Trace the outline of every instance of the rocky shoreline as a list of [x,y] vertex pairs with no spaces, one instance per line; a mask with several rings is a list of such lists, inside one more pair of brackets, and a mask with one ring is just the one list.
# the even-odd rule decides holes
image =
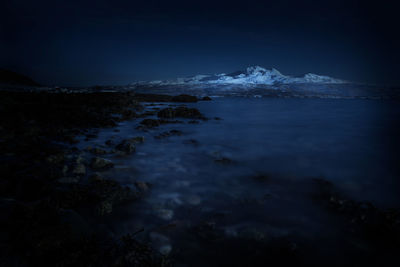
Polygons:
[[[102,221],[113,216],[115,209],[122,205],[143,199],[152,189],[152,185],[137,178],[130,188],[103,174],[114,167],[114,163],[107,158],[111,155],[125,157],[136,152],[136,148],[148,141],[139,133],[151,130],[165,124],[185,123],[194,124],[209,120],[200,111],[185,104],[212,100],[207,97],[200,99],[194,96],[184,95],[173,96],[127,92],[30,92],[0,91],[0,98],[0,174],[0,204],[1,208],[0,223],[2,227],[0,238],[0,266],[170,266],[174,263],[169,257],[136,240],[135,236],[141,229],[119,238],[110,235],[103,227]],[[334,185],[323,179],[313,179],[309,186],[311,199],[322,208],[333,214],[346,226],[349,238],[354,243],[342,243],[343,251],[353,253],[347,262],[349,266],[374,266],[397,260],[400,244],[400,214],[398,210],[383,211],[368,203],[357,202],[340,194]],[[308,256],[315,252],[315,243],[297,243],[290,239],[266,238],[266,234],[255,231],[229,236],[211,220],[190,228],[195,238],[194,243],[199,243],[205,248],[199,262],[206,264],[206,259],[212,257],[216,266],[257,266],[261,264],[311,266],[313,262]],[[137,120],[137,135],[129,138],[123,136],[83,148],[79,144],[79,140],[94,140],[102,128],[114,128],[122,121]],[[229,166],[240,163],[216,154],[213,161],[220,166]],[[153,138],[158,139],[182,135],[181,131],[175,129],[158,133]],[[265,174],[247,178],[263,187],[271,178]],[[259,204],[261,200],[248,198],[239,202]],[[186,258],[200,256],[181,253],[182,261],[191,260]],[[196,140],[189,139],[185,142],[196,146]],[[335,266],[334,260],[326,265]],[[220,255],[229,255],[228,259]]]
[[137,95],[133,93],[110,92],[88,93],[14,92],[0,91],[0,113],[1,119],[0,132],[1,210],[0,222],[2,227],[0,242],[1,249],[0,266],[169,266],[170,262],[165,256],[136,241],[132,235],[128,235],[118,240],[107,235],[100,227],[101,217],[110,216],[115,206],[142,198],[151,187],[146,182],[135,181],[135,188],[126,187],[114,180],[102,176],[102,171],[113,167],[113,162],[103,158],[103,154],[114,153],[124,156],[135,152],[135,146],[145,141],[141,136],[122,140],[115,145],[111,139],[106,143],[108,150],[97,147],[89,147],[83,150],[77,148],[77,136],[84,136],[86,140],[96,138],[99,128],[112,127],[125,120],[141,120],[142,129],[154,127],[166,123],[174,123],[173,119],[181,117],[205,120],[204,116],[196,109],[180,106],[175,108],[171,107],[158,111],[158,119],[145,119],[154,113],[144,112],[143,102],[198,102],[197,97],[186,95],[175,96],[157,95]]

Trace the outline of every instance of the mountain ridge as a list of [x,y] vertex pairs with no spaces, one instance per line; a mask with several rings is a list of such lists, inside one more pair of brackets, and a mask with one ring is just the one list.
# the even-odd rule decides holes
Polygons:
[[283,74],[278,70],[274,68],[268,69],[258,66],[251,66],[242,71],[237,71],[227,74],[223,73],[219,74],[206,75],[200,74],[184,78],[178,78],[171,80],[161,80],[138,82],[133,84],[146,85],[191,85],[208,84],[212,85],[223,84],[252,85],[269,85],[282,84],[305,83],[337,84],[350,83],[347,81],[327,76],[310,73],[308,73],[301,77],[295,77]]

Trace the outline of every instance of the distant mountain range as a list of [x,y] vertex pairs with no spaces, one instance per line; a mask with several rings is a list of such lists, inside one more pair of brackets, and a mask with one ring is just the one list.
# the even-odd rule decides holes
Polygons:
[[306,74],[302,77],[294,77],[285,75],[273,68],[272,69],[268,69],[258,66],[247,67],[246,71],[237,71],[229,74],[221,73],[223,74],[205,75],[199,75],[183,78],[179,78],[172,80],[160,80],[145,82],[137,82],[132,85],[152,85],[156,86],[169,85],[217,85],[221,84],[232,85],[267,85],[290,84],[312,83],[319,84],[339,84],[348,83],[347,81],[330,77],[310,73]]

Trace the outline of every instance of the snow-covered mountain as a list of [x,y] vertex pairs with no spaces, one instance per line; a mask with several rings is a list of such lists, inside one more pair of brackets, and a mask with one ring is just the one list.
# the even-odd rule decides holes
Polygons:
[[338,84],[347,83],[347,81],[320,75],[310,73],[305,75],[302,77],[293,77],[285,75],[273,68],[269,70],[259,66],[252,66],[254,67],[249,67],[244,71],[239,71],[228,74],[202,75],[198,75],[185,78],[178,78],[174,80],[155,81],[145,82],[139,82],[134,84],[161,86],[164,85],[203,85],[201,84],[210,85],[251,85],[270,85],[302,83],[332,84]]

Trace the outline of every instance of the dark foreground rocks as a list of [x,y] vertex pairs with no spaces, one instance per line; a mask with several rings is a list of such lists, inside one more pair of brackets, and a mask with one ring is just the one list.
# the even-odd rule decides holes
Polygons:
[[167,259],[134,239],[134,235],[125,236],[122,240],[113,238],[100,226],[102,219],[112,216],[116,207],[142,198],[151,188],[146,182],[136,181],[131,188],[123,185],[109,177],[102,177],[101,172],[113,167],[114,163],[106,158],[112,153],[130,154],[135,152],[136,146],[144,141],[144,137],[137,137],[114,142],[109,140],[104,144],[81,150],[75,147],[79,135],[92,139],[97,137],[96,129],[103,127],[112,127],[123,121],[137,118],[144,108],[133,93],[108,92],[88,93],[18,92],[0,91],[0,98],[0,243],[0,266],[169,266]]
[[161,110],[156,115],[160,118],[164,118],[169,119],[178,117],[185,118],[200,119],[204,119],[204,117],[200,112],[200,111],[194,108],[182,107],[179,107],[175,108],[165,108]]
[[188,94],[183,94],[175,96],[164,95],[150,94],[136,94],[136,98],[138,101],[147,102],[179,102],[188,103],[192,102],[193,103],[198,101],[198,99],[196,96],[186,95]]

